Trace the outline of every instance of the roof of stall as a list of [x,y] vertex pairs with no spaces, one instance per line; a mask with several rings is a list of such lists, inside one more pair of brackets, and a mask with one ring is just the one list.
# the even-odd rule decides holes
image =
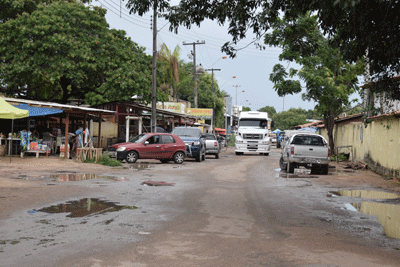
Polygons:
[[115,111],[111,111],[107,110],[84,107],[71,105],[48,102],[30,100],[13,98],[8,98],[6,97],[3,99],[10,103],[22,103],[30,105],[28,106],[41,107],[52,108],[57,109],[61,109],[67,112],[81,113],[85,113],[97,115],[102,114],[108,114],[110,115],[115,114]]

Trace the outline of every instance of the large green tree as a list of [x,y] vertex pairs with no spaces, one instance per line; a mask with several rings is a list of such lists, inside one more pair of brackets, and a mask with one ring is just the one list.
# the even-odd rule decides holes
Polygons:
[[[400,1],[374,0],[329,0],[321,1],[299,0],[281,0],[277,1],[263,0],[256,1],[234,0],[219,1],[211,0],[180,0],[179,4],[170,6],[170,0],[157,0],[158,12],[167,18],[171,23],[170,29],[178,32],[180,26],[189,28],[193,25],[199,26],[205,19],[211,19],[222,25],[227,25],[228,33],[232,36],[232,40],[227,42],[223,45],[222,50],[233,57],[238,53],[237,43],[246,37],[250,31],[255,33],[254,43],[262,48],[263,44],[258,42],[267,31],[271,29],[273,23],[284,14],[289,21],[295,21],[299,15],[309,12],[317,15],[318,23],[321,27],[324,34],[330,37],[330,41],[339,45],[345,59],[354,62],[365,56],[367,48],[371,66],[372,80],[384,80],[379,83],[373,83],[373,90],[386,92],[392,97],[400,99],[399,80],[390,78],[400,73],[400,36],[399,19]],[[127,0],[127,5],[132,11],[140,15],[150,10],[155,0]]]
[[291,108],[288,110],[273,114],[271,117],[274,122],[274,126],[273,129],[288,130],[295,126],[301,125],[307,123],[306,115],[305,114],[305,110],[304,110],[300,108]]
[[[213,105],[214,100],[214,107],[215,115],[214,113],[215,123],[216,127],[220,127],[224,128],[224,98],[225,94],[219,90],[217,81],[214,76],[214,81],[213,86],[212,83],[212,75],[206,71],[203,75],[198,75],[198,100],[199,108],[206,108],[210,109]],[[192,93],[189,98],[193,106],[194,100],[194,96]],[[214,97],[212,92],[212,85],[214,90]]]
[[273,115],[277,113],[275,108],[272,106],[266,106],[264,107],[259,109],[258,111],[263,112],[267,112],[269,117],[272,118]]
[[[3,19],[0,25],[0,91],[7,95],[16,95],[27,98],[34,99],[52,100],[64,103],[71,97],[86,98],[88,104],[96,104],[119,99],[129,99],[133,95],[145,95],[151,86],[151,58],[144,53],[144,49],[129,39],[124,31],[110,30],[105,18],[106,10],[99,7],[86,6],[76,1],[57,1],[46,3],[39,3],[32,1],[35,6],[32,11],[12,16],[7,20]],[[28,1],[16,1],[27,5]]]
[[323,119],[329,140],[330,147],[334,152],[333,131],[335,118],[350,104],[349,96],[357,90],[357,75],[361,74],[363,70],[363,63],[353,64],[348,63],[343,59],[343,55],[338,47],[333,46],[325,36],[321,33],[316,16],[309,16],[308,14],[298,18],[295,22],[287,21],[285,18],[279,19],[273,24],[274,31],[265,35],[265,43],[269,45],[282,47],[282,52],[279,59],[299,64],[302,68],[298,69],[292,68],[288,70],[281,64],[276,64],[273,69],[273,73],[270,74],[270,79],[274,84],[274,88],[280,97],[290,94],[301,93],[303,89],[298,77],[305,82],[305,91],[302,95],[303,100],[314,101],[316,104],[316,109],[323,115]]

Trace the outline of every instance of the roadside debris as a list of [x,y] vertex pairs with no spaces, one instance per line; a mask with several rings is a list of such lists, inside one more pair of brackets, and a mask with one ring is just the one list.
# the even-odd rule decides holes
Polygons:
[[345,169],[363,170],[367,169],[368,165],[362,162],[358,161],[357,162],[353,162],[343,163],[339,165]]
[[168,183],[161,181],[144,181],[146,182],[142,182],[141,185],[154,186],[173,186],[176,184],[174,183]]

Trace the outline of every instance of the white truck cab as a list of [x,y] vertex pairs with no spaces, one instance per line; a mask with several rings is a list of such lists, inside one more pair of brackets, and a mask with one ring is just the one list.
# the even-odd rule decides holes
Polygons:
[[238,126],[236,138],[235,143],[235,155],[241,155],[245,152],[251,152],[265,155],[269,155],[271,148],[271,139],[270,135],[271,119],[269,119],[267,112],[251,111],[247,112],[241,112],[239,116]]

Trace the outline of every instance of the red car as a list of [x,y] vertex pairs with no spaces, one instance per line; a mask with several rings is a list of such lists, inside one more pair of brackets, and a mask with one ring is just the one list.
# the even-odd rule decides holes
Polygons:
[[184,161],[186,154],[186,145],[177,135],[166,133],[144,133],[146,134],[141,134],[132,139],[127,143],[119,143],[111,146],[109,150],[111,151],[116,151],[117,160],[125,160],[129,163],[135,163],[139,159],[158,159],[164,163],[173,160],[175,163],[180,164]]

